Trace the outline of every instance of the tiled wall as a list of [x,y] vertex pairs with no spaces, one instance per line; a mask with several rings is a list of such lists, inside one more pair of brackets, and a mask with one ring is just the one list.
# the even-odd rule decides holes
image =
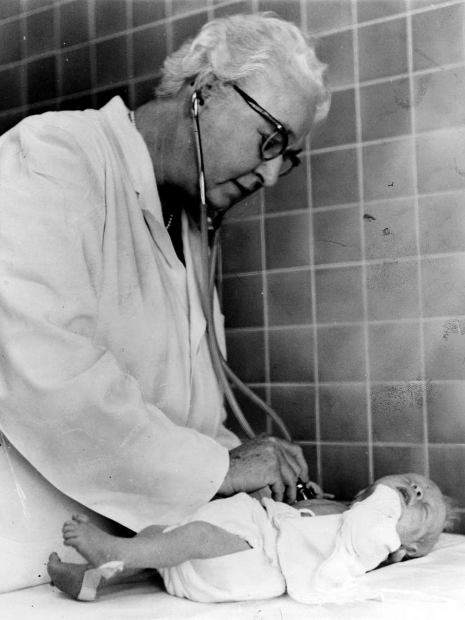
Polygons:
[[368,481],[385,474],[411,470],[429,475],[465,505],[465,103],[464,2],[307,0],[296,10],[299,3],[277,2],[260,3],[288,15],[294,6],[295,18],[310,32],[318,36],[321,54],[328,62],[334,100],[328,121],[310,140],[304,165],[274,189],[233,211],[225,229],[223,291],[231,363],[281,414],[306,452],[314,476],[327,490],[347,499]]
[[[230,362],[242,378],[283,416],[296,440],[303,446],[314,479],[341,498],[348,498],[374,478],[387,473],[412,470],[429,475],[465,505],[465,106],[464,1],[418,0],[0,0],[0,133],[26,115],[52,109],[98,107],[119,93],[131,107],[147,98],[164,57],[212,16],[271,9],[319,37],[320,54],[328,63],[334,100],[328,121],[309,141],[302,166],[278,186],[236,207],[224,224],[222,286]],[[252,405],[244,403],[257,430],[271,429]]]

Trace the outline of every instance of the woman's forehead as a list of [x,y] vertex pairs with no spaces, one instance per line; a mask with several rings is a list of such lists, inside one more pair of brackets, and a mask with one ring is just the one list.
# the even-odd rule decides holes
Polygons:
[[277,76],[273,79],[258,75],[253,75],[244,82],[244,90],[281,123],[285,126],[293,138],[299,139],[305,136],[311,129],[314,120],[316,102],[310,91],[301,85],[296,84],[293,80]]

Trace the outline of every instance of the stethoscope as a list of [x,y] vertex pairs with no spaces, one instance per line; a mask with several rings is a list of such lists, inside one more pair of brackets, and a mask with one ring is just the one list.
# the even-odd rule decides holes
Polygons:
[[[230,368],[220,348],[216,335],[214,324],[214,311],[215,285],[219,238],[219,230],[222,218],[222,214],[213,219],[208,217],[208,208],[206,202],[206,193],[205,172],[199,120],[200,94],[195,90],[192,96],[192,110],[198,167],[198,179],[200,203],[201,259],[202,269],[201,296],[203,309],[207,325],[206,329],[207,339],[213,366],[218,380],[231,409],[247,436],[251,439],[255,437],[255,433],[245,417],[232,390],[231,383],[235,385],[242,393],[265,412],[275,423],[281,431],[285,439],[292,441],[291,435],[285,424],[278,414],[265,402],[244,384]],[[307,488],[299,478],[297,482],[297,493],[298,499],[305,500],[317,497],[312,488]]]

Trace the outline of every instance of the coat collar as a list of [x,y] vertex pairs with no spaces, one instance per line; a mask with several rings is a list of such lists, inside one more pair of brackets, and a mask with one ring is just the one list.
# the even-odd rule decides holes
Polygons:
[[158,194],[153,165],[148,149],[141,135],[131,121],[128,109],[120,97],[116,95],[101,109],[113,134],[114,141],[124,160],[134,188],[138,194],[141,208],[151,214],[155,221],[164,226],[160,199]]

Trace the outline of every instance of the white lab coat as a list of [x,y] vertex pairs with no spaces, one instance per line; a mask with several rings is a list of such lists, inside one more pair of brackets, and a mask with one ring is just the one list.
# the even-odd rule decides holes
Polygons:
[[[26,119],[0,139],[0,429],[14,448],[3,440],[0,452],[2,512],[15,515],[16,523],[0,518],[1,536],[27,542],[45,536],[71,499],[136,531],[152,523],[174,523],[212,498],[222,482],[229,467],[228,449],[240,442],[223,427],[222,399],[209,356],[198,289],[200,236],[188,217],[183,215],[183,237],[186,267],[178,260],[163,221],[151,160],[144,141],[129,119],[122,99],[116,97],[100,111],[48,113]],[[217,328],[224,345],[222,318],[216,303]]]

